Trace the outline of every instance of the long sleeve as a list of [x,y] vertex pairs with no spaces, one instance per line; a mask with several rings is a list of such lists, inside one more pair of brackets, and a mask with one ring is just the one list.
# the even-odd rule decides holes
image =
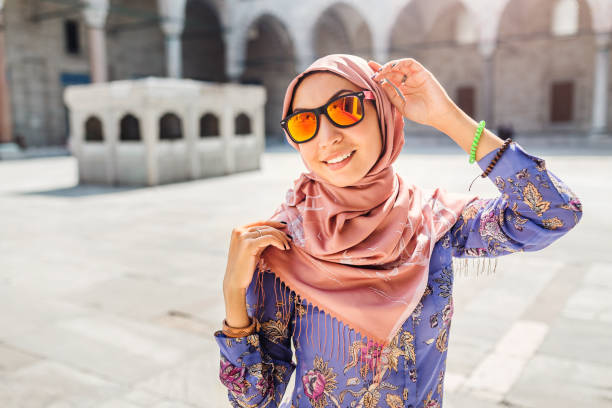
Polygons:
[[232,406],[247,407],[276,407],[280,404],[291,375],[295,368],[292,358],[292,354],[289,335],[292,331],[292,319],[294,304],[293,298],[286,287],[282,286],[273,274],[267,272],[262,275],[260,284],[265,296],[258,297],[256,283],[259,272],[257,269],[252,282],[247,291],[246,301],[249,316],[255,316],[260,323],[259,331],[248,336],[239,338],[226,337],[220,330],[214,334],[220,349],[220,380],[228,389],[228,397]]
[[[547,168],[544,160],[528,154],[518,143],[512,141],[488,176],[490,180],[494,182],[501,194],[499,197],[490,199],[477,199],[468,204],[451,230],[451,240],[453,257],[495,257],[521,251],[536,251],[546,247],[566,233],[579,222],[582,216],[582,205],[576,195],[558,178]],[[478,164],[484,171],[499,149],[496,149],[479,160]]]

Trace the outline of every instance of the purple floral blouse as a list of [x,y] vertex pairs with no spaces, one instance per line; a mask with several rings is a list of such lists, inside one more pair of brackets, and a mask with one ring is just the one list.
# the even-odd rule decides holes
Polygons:
[[[228,338],[220,330],[214,334],[220,349],[220,380],[228,389],[229,402],[236,407],[276,407],[280,405],[291,375],[295,370],[295,385],[291,399],[291,407],[390,407],[412,407],[437,408],[442,406],[444,380],[449,333],[453,311],[453,279],[452,258],[496,257],[516,252],[539,250],[549,245],[576,225],[582,216],[581,203],[574,193],[545,166],[545,160],[529,155],[518,143],[512,142],[488,176],[495,184],[502,195],[492,199],[477,199],[468,204],[455,224],[435,245],[430,262],[428,285],[418,305],[391,343],[382,350],[364,342],[350,329],[337,322],[331,322],[327,315],[296,297],[268,271],[263,272],[263,290],[276,296],[267,296],[256,311],[254,280],[247,292],[248,315],[257,317],[261,325],[258,332],[242,338]],[[338,324],[340,336],[320,336],[317,329],[324,319],[326,325]],[[497,148],[477,162],[483,171],[496,154]],[[332,340],[348,351],[348,358],[329,353],[339,347]],[[373,381],[376,361],[380,361],[382,377],[379,381]],[[291,341],[295,350],[297,364],[292,361]],[[315,342],[309,341],[309,330]]]

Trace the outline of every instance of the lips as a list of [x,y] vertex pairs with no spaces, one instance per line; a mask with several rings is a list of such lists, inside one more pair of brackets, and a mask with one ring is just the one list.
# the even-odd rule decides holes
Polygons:
[[327,158],[323,160],[322,161],[328,164],[335,164],[333,163],[329,163],[329,161],[345,156],[355,154],[353,153],[357,150],[350,150],[350,151],[335,153],[331,155]]
[[[324,162],[328,169],[333,170],[333,171],[338,170],[346,166],[352,159],[355,155],[356,150],[350,152],[349,156],[337,163],[332,163]],[[337,155],[334,157],[339,158],[337,157],[342,157],[342,155]]]

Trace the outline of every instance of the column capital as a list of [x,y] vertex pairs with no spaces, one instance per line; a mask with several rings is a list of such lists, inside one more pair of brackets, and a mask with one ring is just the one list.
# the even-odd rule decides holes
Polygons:
[[598,49],[603,50],[609,50],[612,40],[610,33],[606,32],[595,33],[595,42]]
[[104,28],[109,9],[109,0],[85,0],[86,7],[83,10],[83,15],[87,25],[90,27],[100,29]]
[[480,40],[478,44],[478,49],[481,55],[486,58],[490,58],[493,54],[496,48],[496,42],[493,40]]
[[158,0],[158,9],[161,19],[161,27],[165,35],[171,37],[177,37],[181,35],[184,27],[186,0]]

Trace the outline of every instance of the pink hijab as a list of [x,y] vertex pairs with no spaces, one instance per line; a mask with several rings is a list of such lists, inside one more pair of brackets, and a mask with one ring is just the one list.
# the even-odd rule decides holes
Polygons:
[[[318,59],[288,85],[284,101],[283,118],[288,113],[296,85],[301,77],[312,71],[325,71],[335,73],[364,89],[374,92],[382,137],[382,151],[380,157],[366,176],[353,186],[338,187],[328,183],[313,172],[302,173],[286,195],[286,201],[278,207],[270,219],[288,222],[288,232],[293,238],[292,250],[283,251],[270,245],[262,254],[258,270],[273,272],[291,291],[314,307],[352,329],[368,340],[383,346],[389,344],[407,318],[411,315],[424,293],[428,280],[429,262],[435,243],[454,225],[465,206],[477,197],[450,193],[440,189],[426,193],[416,186],[407,184],[391,166],[398,156],[404,143],[403,122],[401,114],[392,104],[379,84],[371,79],[373,72],[364,59],[353,55],[335,54]],[[297,150],[297,145],[287,137],[288,142]]]

